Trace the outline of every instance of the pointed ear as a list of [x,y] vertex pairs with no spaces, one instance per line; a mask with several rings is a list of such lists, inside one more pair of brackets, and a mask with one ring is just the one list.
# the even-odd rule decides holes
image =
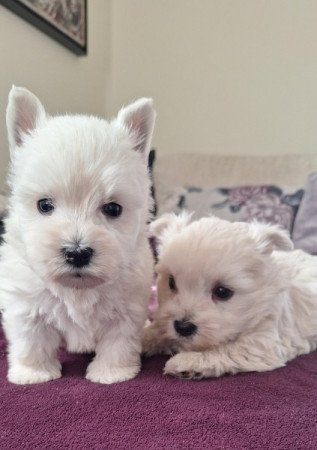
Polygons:
[[153,132],[156,114],[153,108],[153,101],[149,98],[142,98],[128,106],[121,109],[118,114],[117,119],[125,128],[127,128],[134,142],[134,149],[143,154],[144,158],[146,161],[150,150],[150,146]]
[[46,114],[43,106],[37,97],[25,88],[17,87],[13,86],[9,94],[8,104],[6,114],[6,119],[9,143],[11,154],[16,147],[20,147],[23,143],[25,135],[29,134],[43,122],[46,120]]
[[249,229],[253,238],[256,242],[257,247],[260,252],[264,254],[269,254],[273,252],[271,251],[278,250],[289,251],[293,249],[293,244],[290,238],[288,233],[280,228],[276,225],[269,225],[257,222],[253,222],[249,224]]

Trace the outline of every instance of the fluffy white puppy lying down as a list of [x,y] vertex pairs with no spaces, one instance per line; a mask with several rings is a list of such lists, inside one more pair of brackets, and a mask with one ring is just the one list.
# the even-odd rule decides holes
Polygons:
[[152,233],[157,237],[159,260],[156,268],[157,272],[158,308],[154,315],[154,320],[145,330],[143,349],[146,354],[166,353],[174,355],[166,363],[163,373],[182,378],[199,379],[246,371],[267,371],[283,366],[298,355],[309,353],[317,347],[317,257],[308,255],[301,251],[292,251],[292,243],[287,234],[279,228],[258,223],[231,223],[214,217],[206,218],[190,223],[190,216],[186,214],[178,216],[169,214],[152,223]]

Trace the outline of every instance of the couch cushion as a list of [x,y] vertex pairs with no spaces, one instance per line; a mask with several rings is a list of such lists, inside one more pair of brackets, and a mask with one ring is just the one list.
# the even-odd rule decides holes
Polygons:
[[305,188],[305,192],[297,214],[295,219],[293,233],[293,239],[295,247],[304,250],[309,253],[313,254],[317,254],[317,173],[312,173],[308,179]]

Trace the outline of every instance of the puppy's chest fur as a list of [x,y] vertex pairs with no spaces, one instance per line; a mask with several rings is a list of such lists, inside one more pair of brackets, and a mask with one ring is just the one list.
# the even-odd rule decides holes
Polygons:
[[111,302],[98,290],[84,290],[72,291],[60,298],[55,296],[46,289],[41,297],[41,302],[35,305],[32,314],[36,322],[39,321],[53,327],[59,334],[61,338],[61,345],[71,352],[87,352],[94,351],[97,343],[104,332],[108,332],[110,328],[118,326],[118,323],[121,321],[125,311],[125,306],[118,301],[115,305]]

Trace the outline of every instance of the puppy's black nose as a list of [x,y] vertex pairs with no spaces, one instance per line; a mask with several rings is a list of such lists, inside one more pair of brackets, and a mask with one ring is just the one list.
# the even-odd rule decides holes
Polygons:
[[83,248],[78,247],[75,249],[65,249],[63,250],[65,259],[67,264],[71,265],[77,268],[80,268],[85,266],[89,264],[92,256],[94,252],[94,251],[91,247]]
[[184,320],[180,321],[176,320],[174,322],[174,326],[175,330],[179,335],[184,336],[190,336],[196,333],[197,331],[197,326],[191,322]]

